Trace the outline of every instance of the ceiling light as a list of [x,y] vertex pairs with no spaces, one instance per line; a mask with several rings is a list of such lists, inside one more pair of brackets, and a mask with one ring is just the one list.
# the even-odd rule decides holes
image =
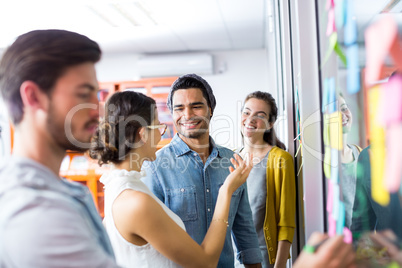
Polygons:
[[381,12],[382,13],[401,13],[402,11],[402,1],[400,0],[391,0],[385,7]]
[[153,26],[157,24],[153,18],[149,9],[145,7],[144,3],[137,1],[105,1],[99,2],[88,3],[88,8],[99,17],[105,21],[112,26],[116,27],[139,26]]
[[152,17],[149,10],[145,8],[145,7],[142,3],[138,2],[121,2],[123,3],[118,3],[114,4],[115,8],[127,19],[131,21],[132,21],[133,24],[140,26],[153,26],[157,24],[155,20]]
[[112,26],[115,27],[129,27],[136,26],[135,22],[131,20],[126,18],[126,16],[121,13],[119,9],[118,10],[114,4],[95,3],[97,4],[89,5],[87,6],[90,10],[101,18]]

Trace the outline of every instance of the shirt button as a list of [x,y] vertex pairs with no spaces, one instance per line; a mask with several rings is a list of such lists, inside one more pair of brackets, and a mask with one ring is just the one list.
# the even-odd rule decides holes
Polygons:
[[264,230],[268,230],[268,227],[264,227]]
[[273,257],[271,261],[274,263],[276,259],[274,258]]
[[271,239],[268,235],[267,240],[271,240]]
[[209,211],[207,212],[210,212],[210,208],[206,209]]
[[205,190],[208,192],[209,192],[209,189]]
[[269,251],[273,251],[273,248],[271,247],[270,246]]
[[186,190],[183,188],[181,188],[180,191],[183,192]]
[[197,153],[194,153],[193,156],[197,156]]

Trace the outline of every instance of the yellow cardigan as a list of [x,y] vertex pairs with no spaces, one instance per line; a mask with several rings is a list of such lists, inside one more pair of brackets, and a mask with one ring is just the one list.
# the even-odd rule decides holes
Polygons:
[[266,174],[267,184],[266,210],[264,224],[264,235],[271,265],[275,262],[277,253],[278,241],[286,240],[292,243],[293,238],[296,225],[295,223],[296,198],[294,164],[292,156],[287,152],[277,147],[273,147],[269,153],[268,157]]

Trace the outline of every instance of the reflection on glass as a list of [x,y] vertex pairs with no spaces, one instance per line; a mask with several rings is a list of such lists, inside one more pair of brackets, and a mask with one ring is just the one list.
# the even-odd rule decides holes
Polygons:
[[353,203],[355,198],[356,182],[356,167],[359,154],[361,149],[358,145],[354,144],[348,144],[348,134],[350,133],[353,121],[352,113],[347,104],[342,94],[338,97],[339,109],[342,115],[343,147],[341,154],[341,180],[340,184],[344,203],[345,207],[345,226],[350,228],[351,224],[352,215],[353,207]]
[[[380,94],[372,94],[382,90],[390,75],[399,66],[392,56],[374,63],[366,58],[373,59],[377,54],[392,55],[392,51],[381,49],[387,43],[378,33],[370,39],[365,39],[366,29],[384,16],[384,5],[376,0],[366,0],[363,5],[357,1],[348,1],[345,7],[346,20],[337,20],[342,23],[333,28],[334,18],[331,8],[339,8],[339,3],[318,1],[320,57],[321,63],[320,74],[324,83],[321,87],[325,89],[325,81],[335,81],[334,91],[344,93],[337,97],[339,111],[342,115],[343,147],[339,156],[342,164],[338,166],[340,191],[339,198],[345,206],[345,227],[351,228],[358,260],[368,264],[361,267],[372,267],[390,262],[390,258],[381,247],[376,247],[370,239],[370,234],[364,233],[390,229],[402,240],[402,190],[395,189],[394,193],[390,193],[389,203],[380,204],[379,192],[383,187],[388,197],[388,193],[385,186],[381,187],[383,178],[387,182],[387,166],[390,161],[389,154],[390,148],[394,149],[401,144],[400,136],[391,142],[389,126],[384,118],[379,117],[375,107],[380,103]],[[338,233],[348,233],[342,227],[343,216],[329,221],[328,230]],[[384,36],[396,36],[395,30],[399,32],[399,43],[401,39],[402,22],[399,13],[394,14],[399,25],[393,29],[383,29]],[[398,95],[393,93],[387,104],[386,110],[387,116],[396,112],[400,114],[400,101],[396,108],[391,105]],[[337,186],[337,172],[333,172],[334,166],[330,174],[327,167],[326,177]],[[364,83],[374,69],[378,71],[373,79],[368,79],[378,87]],[[342,208],[329,215],[339,216],[343,212]],[[402,134],[402,120],[398,116],[398,123]],[[394,150],[393,159],[402,159]],[[328,116],[334,112],[323,110],[324,115]],[[328,100],[323,89],[323,103]],[[331,226],[336,221],[336,232]],[[367,61],[372,65],[367,68]],[[384,165],[385,174],[381,169]],[[371,11],[366,10],[369,5]],[[395,49],[401,51],[400,46]]]
[[388,229],[390,229],[402,240],[402,214],[401,201],[397,193],[391,193],[391,197],[389,205],[385,206],[382,206],[373,200],[371,193],[371,181],[370,158],[370,145],[361,152],[358,161],[358,166],[356,189],[356,196],[353,209],[353,213],[351,230],[354,232],[356,237],[360,236],[364,231],[378,231]]
[[372,197],[372,186],[371,169],[372,153],[370,149],[370,145],[361,152],[358,160],[357,169],[356,194],[353,209],[351,229],[355,237],[359,237],[364,231],[378,231],[388,229],[390,229],[402,240],[402,208],[401,204],[402,202],[401,197],[398,192],[390,193],[390,201],[388,205],[383,206],[376,202]]

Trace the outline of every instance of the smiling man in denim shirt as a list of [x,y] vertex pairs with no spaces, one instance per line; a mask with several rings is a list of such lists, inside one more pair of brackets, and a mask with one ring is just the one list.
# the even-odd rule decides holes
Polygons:
[[[170,144],[158,151],[157,158],[155,162],[148,162],[144,164],[147,175],[143,180],[157,197],[182,219],[190,236],[201,245],[212,219],[219,189],[229,173],[230,159],[233,155],[233,151],[215,144],[213,140],[209,135],[209,123],[216,105],[216,101],[210,86],[204,79],[194,74],[188,74],[177,79],[172,85],[167,104],[172,113],[175,126],[178,133],[173,139]],[[237,255],[240,262],[245,264],[245,267],[260,267],[262,259],[258,244],[258,240],[252,220],[252,216],[247,194],[246,183],[233,194],[228,221],[228,230],[223,250],[217,267],[234,267],[234,258],[231,237],[232,232],[239,251]]]

